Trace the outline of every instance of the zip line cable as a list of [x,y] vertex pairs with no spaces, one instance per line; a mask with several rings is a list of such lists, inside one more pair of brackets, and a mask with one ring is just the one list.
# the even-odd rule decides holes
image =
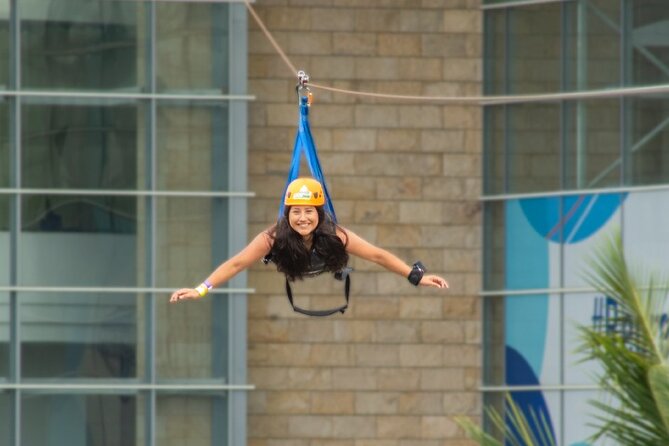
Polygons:
[[[431,96],[390,94],[343,89],[310,82],[309,87],[336,93],[374,98],[424,102],[435,102],[457,104],[492,105],[539,102],[550,102],[564,100],[604,98],[618,98],[624,96],[639,96],[655,94],[669,93],[669,84],[650,86],[614,88],[584,91],[565,92],[538,94],[506,95],[472,96],[465,97],[461,96]],[[299,73],[297,69],[274,38],[248,0],[244,0],[247,9],[275,50],[293,74]]]

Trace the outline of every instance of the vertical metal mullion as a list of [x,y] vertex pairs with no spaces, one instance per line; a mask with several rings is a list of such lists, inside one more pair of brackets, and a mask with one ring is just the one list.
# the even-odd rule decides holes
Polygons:
[[[145,199],[146,221],[145,219],[146,284],[151,287],[155,287],[156,267],[156,196],[148,195]],[[146,116],[146,124],[148,128],[146,136],[145,189],[152,191],[156,191],[156,119],[157,103],[154,95],[147,103]],[[145,332],[146,344],[145,348],[146,374],[145,378],[148,384],[156,384],[156,369],[155,362],[156,340],[155,332],[156,328],[155,299],[154,294],[148,294],[146,299]],[[147,9],[145,25],[147,29],[145,46],[147,54],[146,83],[151,94],[156,95],[156,8],[155,2],[145,2],[144,4]],[[145,402],[146,414],[145,426],[146,430],[145,446],[156,446],[156,392],[153,386],[147,393]]]
[[[12,188],[20,188],[21,182],[21,110],[19,97],[15,96],[10,102],[10,183]],[[9,295],[10,315],[10,366],[9,374],[11,383],[19,383],[21,379],[20,305],[17,291],[11,291]],[[19,239],[21,219],[21,197],[20,192],[12,195],[10,206],[10,260],[9,283],[13,286],[18,285],[19,273]],[[20,27],[18,5],[18,0],[10,0],[10,26],[11,52],[10,88],[17,92],[21,87],[20,46]],[[12,392],[10,445],[21,446],[21,392],[18,388]]]
[[[247,342],[247,301],[245,295],[230,295],[228,299],[229,316],[228,359],[228,376],[231,384],[242,384],[246,382]],[[247,190],[247,101],[231,101],[228,114],[229,132],[229,152],[229,187],[233,190]],[[247,17],[244,5],[237,3],[230,3],[229,8],[229,58],[230,94],[246,94],[247,86]],[[247,396],[244,391],[229,391],[228,422],[229,428],[228,445],[246,444],[246,414]],[[229,255],[242,249],[247,236],[246,220],[247,216],[247,199],[234,198],[229,200],[229,214],[228,251]],[[230,287],[245,287],[247,278],[245,272],[230,280]]]
[[[620,97],[619,101],[620,107],[619,116],[621,133],[620,134],[620,176],[619,185],[629,185],[633,184],[633,169],[632,154],[630,150],[632,146],[632,135],[631,126],[633,121],[630,118],[630,106],[635,100],[631,98]],[[620,65],[619,69],[620,81],[622,88],[626,86],[630,83],[631,71],[632,46],[630,41],[631,35],[632,6],[630,1],[624,0],[620,0]]]

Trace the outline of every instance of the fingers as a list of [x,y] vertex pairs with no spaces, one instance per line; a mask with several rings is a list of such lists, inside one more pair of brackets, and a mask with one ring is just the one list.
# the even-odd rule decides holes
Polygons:
[[179,289],[172,294],[169,301],[171,303],[176,303],[185,300],[193,298],[193,293],[197,293],[198,292],[192,289]]
[[448,282],[444,279],[438,276],[430,275],[424,277],[420,284],[425,286],[429,286],[439,288],[449,288]]

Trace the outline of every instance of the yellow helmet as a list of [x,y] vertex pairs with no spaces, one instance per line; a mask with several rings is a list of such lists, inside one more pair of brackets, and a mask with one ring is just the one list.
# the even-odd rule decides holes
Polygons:
[[321,206],[325,204],[325,198],[322,186],[316,179],[304,177],[295,179],[288,185],[284,201],[284,205],[291,206],[296,205],[317,206]]

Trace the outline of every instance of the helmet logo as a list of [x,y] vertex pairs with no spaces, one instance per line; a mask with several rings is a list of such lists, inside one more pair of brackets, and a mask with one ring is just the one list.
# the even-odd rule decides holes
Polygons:
[[312,196],[312,194],[309,190],[306,185],[303,185],[299,191],[293,194],[292,198],[298,200],[311,200]]

